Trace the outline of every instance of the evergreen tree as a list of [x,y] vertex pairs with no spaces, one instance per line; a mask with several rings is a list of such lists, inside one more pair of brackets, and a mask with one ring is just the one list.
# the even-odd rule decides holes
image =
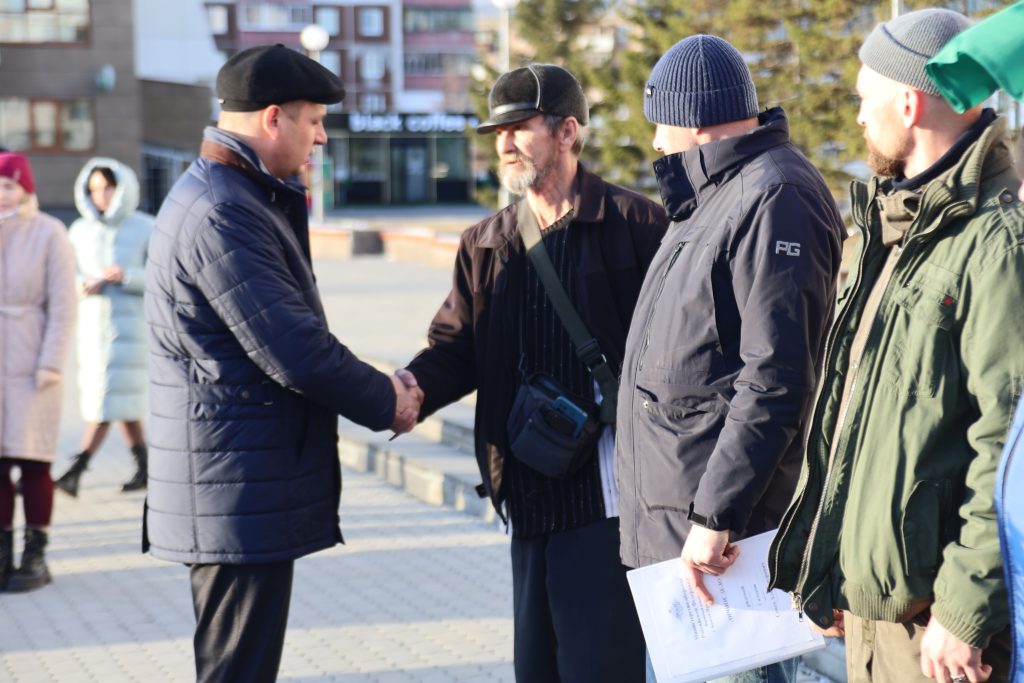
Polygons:
[[658,156],[651,146],[655,127],[643,115],[643,99],[644,87],[655,63],[673,45],[686,35],[711,32],[713,25],[708,19],[713,16],[715,3],[700,0],[687,4],[685,11],[674,0],[636,0],[623,7],[623,17],[629,28],[625,43],[608,71],[611,77],[607,85],[604,113],[599,122],[602,130],[600,150],[602,169],[609,180],[655,194],[656,188],[649,162]]
[[510,58],[514,67],[528,62],[557,64],[567,69],[579,80],[590,105],[591,125],[588,131],[588,141],[583,158],[588,162],[597,157],[597,151],[601,145],[600,126],[594,126],[592,122],[601,120],[604,85],[601,81],[610,65],[608,59],[592,49],[590,42],[600,37],[600,24],[608,15],[607,0],[521,0],[515,10],[514,32],[516,41],[529,45],[529,51],[521,56],[518,62]]
[[[530,61],[558,63],[579,77],[591,104],[591,136],[583,156],[597,172],[612,181],[654,194],[656,190],[650,163],[659,154],[650,147],[655,128],[643,115],[643,90],[653,65],[679,39],[702,32],[724,37],[741,51],[752,73],[761,107],[782,106],[789,119],[791,138],[823,173],[837,197],[844,203],[850,178],[866,173],[863,132],[857,124],[856,76],[860,66],[856,51],[875,24],[890,18],[891,2],[840,0],[781,0],[776,4],[757,0],[693,0],[684,4],[670,0],[629,0],[614,5],[606,0],[522,0],[515,10],[515,41],[530,48],[512,58],[513,67]],[[605,10],[618,12],[621,33],[620,48],[609,57],[587,48],[585,37],[606,19]],[[980,17],[1003,6],[1002,0],[906,0],[903,11],[938,5]]]
[[636,27],[634,46],[619,59],[619,77],[615,95],[620,115],[607,124],[616,131],[617,145],[606,145],[602,151],[605,168],[614,168],[622,182],[638,182],[651,172],[643,162],[658,154],[649,149],[654,129],[642,114],[642,89],[656,60],[677,41],[692,34],[707,33],[721,36],[737,47],[744,55],[753,76],[761,106],[782,106],[788,115],[792,138],[822,170],[836,194],[842,196],[849,178],[850,163],[864,158],[863,137],[855,121],[857,105],[854,84],[859,63],[855,54],[865,33],[875,23],[874,7],[882,3],[866,3],[843,0],[785,0],[777,4],[751,0],[687,3],[684,7],[661,0],[639,0],[631,7],[630,20]]

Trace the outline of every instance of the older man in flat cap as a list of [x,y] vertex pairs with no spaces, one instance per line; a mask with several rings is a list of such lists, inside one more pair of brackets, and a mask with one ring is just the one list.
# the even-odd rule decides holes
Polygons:
[[862,45],[856,90],[861,102],[857,122],[863,127],[874,177],[852,186],[852,215],[863,241],[832,330],[798,491],[777,537],[770,564],[775,586],[792,592],[811,622],[831,635],[845,634],[849,682],[903,683],[932,680],[957,683],[1009,680],[1011,646],[994,499],[997,466],[1024,378],[1024,208],[1016,195],[1019,180],[1012,168],[1006,121],[978,102],[958,114],[926,75],[925,63],[970,24],[966,16],[944,9],[923,9],[878,25]]
[[418,403],[402,383],[360,361],[330,333],[311,269],[305,192],[297,179],[315,146],[327,141],[322,122],[328,104],[341,101],[345,92],[339,79],[314,61],[277,44],[252,48],[232,56],[217,75],[217,94],[223,107],[216,127],[206,128],[200,156],[172,188],[159,213],[150,245],[146,285],[146,315],[150,332],[151,458],[143,544],[155,557],[189,565],[197,624],[194,642],[198,681],[275,681],[284,640],[295,559],[341,542],[338,513],[341,479],[335,439],[338,414],[374,429],[408,430],[414,424]]
[[463,232],[451,291],[429,328],[429,345],[407,367],[425,394],[424,413],[432,412],[477,389],[475,440],[483,492],[511,526],[516,679],[522,683],[633,683],[644,678],[644,644],[618,552],[618,497],[612,465],[616,384],[628,325],[643,277],[667,224],[662,209],[644,197],[605,182],[578,162],[589,107],[579,82],[559,66],[534,64],[501,75],[489,95],[490,119],[477,128],[479,133],[495,133],[502,183],[523,198]]

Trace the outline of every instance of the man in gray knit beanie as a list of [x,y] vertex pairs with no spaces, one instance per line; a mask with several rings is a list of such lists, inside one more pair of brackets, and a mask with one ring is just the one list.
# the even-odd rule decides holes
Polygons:
[[[681,571],[705,602],[714,600],[702,577],[727,572],[739,553],[734,541],[777,527],[794,488],[801,455],[800,440],[818,370],[824,335],[834,305],[844,229],[837,207],[821,175],[789,140],[788,121],[780,108],[759,114],[755,86],[740,51],[721,38],[695,34],[676,43],[655,65],[643,92],[645,116],[656,125],[652,146],[665,156],[653,164],[666,210],[673,222],[648,270],[629,330],[618,397],[616,452],[623,563],[634,568],[681,556]],[[796,659],[745,672],[727,680],[789,683],[796,680]],[[658,674],[651,662],[646,680],[654,683]]]
[[[959,116],[945,102],[936,86],[926,74],[925,65],[948,41],[971,24],[966,17],[954,11],[934,8],[909,13],[877,26],[867,38],[859,51],[862,67],[858,77],[857,90],[862,102],[858,121],[864,128],[869,151],[868,164],[874,172],[884,176],[902,176],[908,163],[913,170],[926,168],[932,155],[914,139],[929,136],[934,131],[940,131],[941,145],[948,145],[978,117],[980,108]],[[911,121],[911,107],[918,119],[922,116],[936,125],[915,126],[919,121]],[[908,105],[901,108],[896,100],[902,97]]]
[[966,17],[946,9],[924,9],[879,24],[862,44],[856,89],[861,102],[856,121],[863,129],[875,178],[851,184],[851,212],[862,241],[832,331],[798,490],[769,557],[773,586],[790,592],[813,626],[830,636],[845,635],[847,679],[850,683],[899,683],[934,680],[956,683],[1009,680],[1012,650],[994,499],[996,471],[1024,374],[1024,308],[1024,208],[1018,199],[1005,121],[980,105],[958,114],[926,75],[925,63],[970,23]]

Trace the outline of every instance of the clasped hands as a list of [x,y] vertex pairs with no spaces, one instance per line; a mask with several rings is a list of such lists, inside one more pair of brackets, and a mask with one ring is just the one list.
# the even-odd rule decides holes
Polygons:
[[411,372],[405,369],[399,369],[390,377],[396,393],[396,400],[395,415],[391,428],[396,435],[408,432],[416,425],[425,394],[419,387],[415,377]]
[[114,265],[105,269],[100,277],[88,279],[83,281],[81,287],[81,292],[83,296],[88,296],[98,294],[106,284],[121,284],[124,280],[124,270],[120,266]]

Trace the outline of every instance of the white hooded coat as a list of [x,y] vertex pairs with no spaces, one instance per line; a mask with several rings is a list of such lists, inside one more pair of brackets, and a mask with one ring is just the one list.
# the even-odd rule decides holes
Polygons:
[[[124,278],[120,284],[105,283],[98,294],[80,297],[78,313],[78,360],[80,408],[83,419],[89,422],[139,420],[146,414],[147,366],[146,331],[143,306],[145,278],[144,271],[149,239],[153,224],[152,217],[136,210],[139,202],[139,185],[135,173],[127,166],[110,158],[93,158],[83,168],[76,181],[74,190],[75,204],[82,217],[71,225],[69,236],[76,254],[79,292],[84,281],[101,278],[106,269],[115,265],[123,268]],[[109,167],[118,181],[108,209],[101,214],[87,192],[88,178],[97,167]]]

